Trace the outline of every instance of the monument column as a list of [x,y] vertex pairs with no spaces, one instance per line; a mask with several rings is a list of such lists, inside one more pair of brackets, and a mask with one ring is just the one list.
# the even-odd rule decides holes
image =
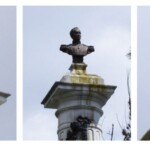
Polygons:
[[83,57],[88,54],[94,51],[94,46],[87,46],[80,43],[81,33],[77,27],[71,30],[70,34],[73,39],[73,43],[70,45],[61,45],[60,50],[69,54],[73,56],[73,62],[69,69],[71,73],[64,75],[60,81],[55,83],[45,97],[42,102],[45,108],[57,109],[56,114],[57,119],[58,117],[58,128],[57,132],[59,140],[102,140],[102,129],[98,123],[100,119],[103,114],[102,108],[106,103],[113,93],[116,88],[116,86],[105,85],[103,80],[100,76],[92,74],[88,74],[86,70],[87,65],[83,61]]

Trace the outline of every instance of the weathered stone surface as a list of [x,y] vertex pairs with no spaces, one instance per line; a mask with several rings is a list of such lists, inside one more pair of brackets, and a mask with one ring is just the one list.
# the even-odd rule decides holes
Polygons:
[[92,74],[88,74],[86,71],[86,69],[87,65],[83,63],[80,64],[80,63],[76,64],[72,64],[69,69],[71,72],[67,74],[62,77],[61,82],[70,83],[84,84],[99,85],[103,85],[104,83],[104,81],[100,76]]
[[85,84],[86,85],[80,84],[65,83],[61,82],[55,82],[55,83],[42,102],[46,108],[53,108],[57,109],[59,105],[59,103],[62,103],[64,99],[67,100],[69,99],[71,104],[72,103],[74,103],[71,101],[79,99],[80,100],[91,100],[98,101],[102,104],[100,105],[103,106],[114,92],[114,91],[116,87],[114,86],[99,85],[95,85]]
[[[59,140],[66,140],[68,131],[70,128],[70,123],[75,121],[75,120],[78,116],[82,114],[83,117],[87,117],[91,120],[93,120],[93,126],[89,126],[88,131],[87,133],[92,136],[88,136],[88,140],[99,140],[97,135],[101,135],[101,130],[102,129],[98,128],[98,124],[99,120],[103,113],[102,108],[106,103],[111,96],[113,94],[116,87],[114,86],[99,85],[85,84],[78,84],[59,82],[55,82],[55,83],[42,102],[45,108],[57,109],[56,114],[58,118],[58,132]],[[93,133],[97,133],[95,134],[93,136]]]

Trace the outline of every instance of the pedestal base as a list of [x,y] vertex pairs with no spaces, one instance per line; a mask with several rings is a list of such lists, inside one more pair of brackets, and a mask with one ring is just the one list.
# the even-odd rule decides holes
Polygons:
[[[97,85],[85,84],[75,84],[59,82],[56,82],[51,89],[42,102],[45,108],[50,108],[57,109],[56,114],[58,118],[58,132],[59,140],[66,140],[67,134],[70,129],[70,125],[71,123],[76,121],[77,117],[80,116],[88,118],[91,122],[93,126],[92,127],[90,123],[88,127],[87,128],[88,134],[92,136],[90,136],[86,137],[89,138],[86,140],[95,139],[93,140],[98,139],[96,135],[101,135],[101,130],[102,129],[98,128],[98,124],[99,120],[103,113],[102,108],[110,97],[113,94],[116,87],[114,86]],[[78,135],[77,140],[82,140]],[[94,134],[92,134],[96,132],[98,134]],[[101,139],[100,136],[99,139]]]
[[92,74],[88,74],[86,71],[86,69],[87,65],[83,63],[80,63],[76,64],[72,64],[69,69],[71,72],[67,74],[62,77],[61,82],[70,83],[86,84],[99,85],[103,85],[104,83],[104,81],[100,76]]
[[55,83],[42,102],[45,108],[50,108],[57,109],[56,114],[58,118],[58,136],[59,140],[102,140],[101,135],[101,130],[99,125],[98,124],[99,120],[101,117],[103,113],[102,108],[114,92],[116,86],[112,86],[104,85],[104,81],[100,76],[89,74],[87,74],[86,69],[87,65],[83,63],[79,63],[77,64],[72,64],[70,68],[70,73],[62,77],[61,82],[55,82]]

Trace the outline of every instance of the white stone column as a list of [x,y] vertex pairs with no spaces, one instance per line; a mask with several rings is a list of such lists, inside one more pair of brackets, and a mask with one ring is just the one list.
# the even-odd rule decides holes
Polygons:
[[60,140],[67,140],[68,137],[70,137],[69,139],[73,138],[76,140],[102,140],[101,136],[102,132],[100,125],[98,123],[100,119],[103,114],[102,108],[114,92],[116,86],[112,86],[104,85],[104,82],[102,78],[96,75],[87,74],[86,71],[86,65],[84,64],[72,64],[70,68],[71,72],[71,73],[68,74],[63,76],[60,82],[55,82],[55,83],[50,90],[42,102],[45,108],[57,109],[56,114],[56,115],[58,119],[58,130],[57,132],[59,141]]

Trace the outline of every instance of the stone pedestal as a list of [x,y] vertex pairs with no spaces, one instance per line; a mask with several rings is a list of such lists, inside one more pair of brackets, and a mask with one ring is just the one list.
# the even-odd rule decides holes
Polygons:
[[58,132],[57,130],[59,140],[101,140],[101,128],[99,124],[98,123],[100,118],[103,114],[102,108],[114,92],[116,86],[112,86],[104,85],[104,80],[100,77],[96,75],[87,74],[86,71],[86,65],[81,63],[82,64],[72,64],[70,68],[71,72],[71,73],[64,75],[60,81],[61,82],[55,82],[54,84],[42,102],[45,108],[57,109],[56,114],[56,115],[58,119]]
[[10,94],[2,92],[0,92],[0,105],[1,105],[6,102],[7,98],[8,96],[9,98]]

